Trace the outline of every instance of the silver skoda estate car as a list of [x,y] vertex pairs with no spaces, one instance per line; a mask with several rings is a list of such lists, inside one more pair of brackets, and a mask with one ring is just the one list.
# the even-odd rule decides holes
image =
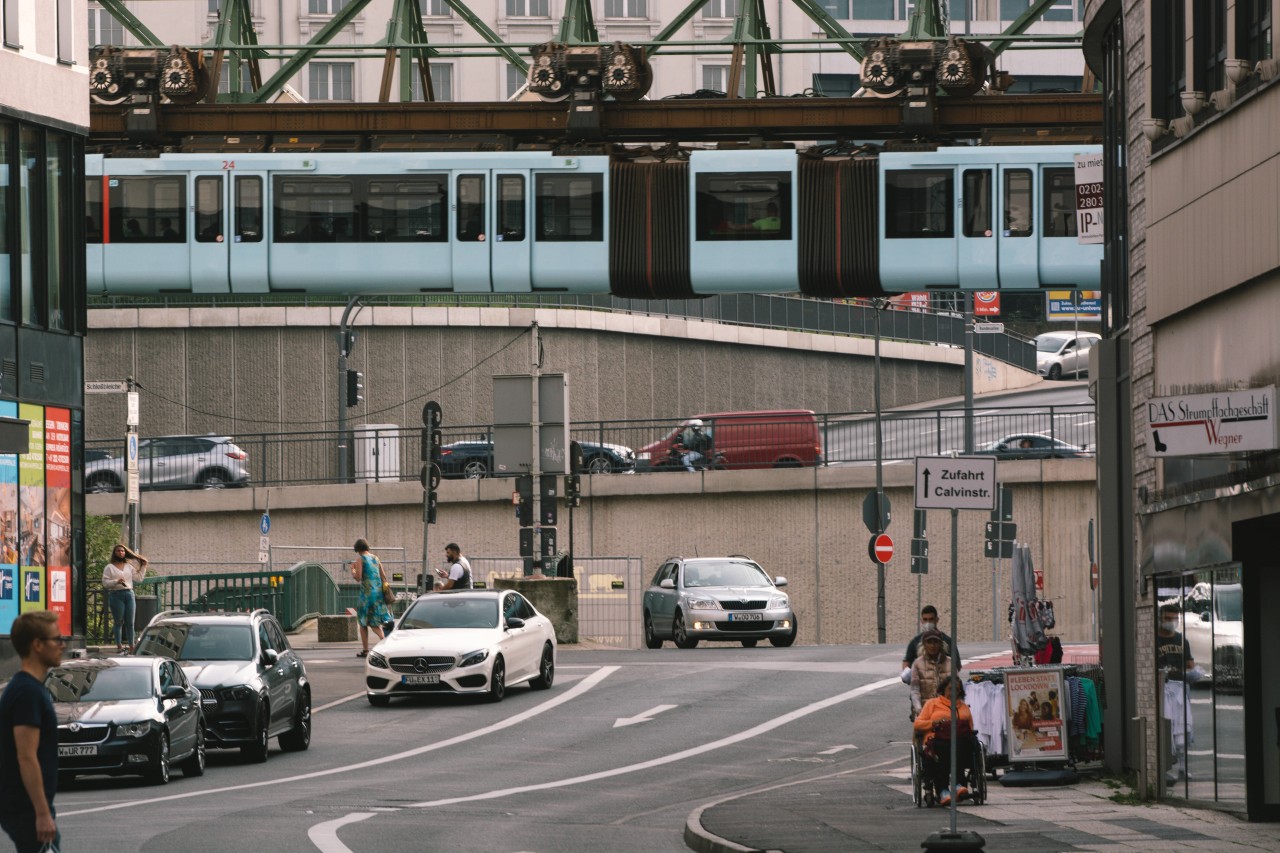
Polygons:
[[694,648],[701,639],[741,642],[744,647],[754,647],[760,639],[768,639],[773,646],[786,647],[794,642],[797,630],[795,617],[787,594],[780,589],[788,584],[784,577],[770,578],[756,562],[743,556],[701,558],[670,558],[659,568],[643,598],[643,627],[647,648],[659,649],[667,638],[681,648]]

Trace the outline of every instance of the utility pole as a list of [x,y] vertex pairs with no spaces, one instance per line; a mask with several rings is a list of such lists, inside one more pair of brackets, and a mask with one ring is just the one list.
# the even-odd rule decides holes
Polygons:
[[[885,533],[886,519],[883,483],[882,413],[881,394],[881,315],[888,302],[882,297],[871,300],[875,310],[874,390],[876,463],[875,467],[876,487],[876,535]],[[877,642],[881,644],[886,642],[887,633],[886,602],[886,576],[885,563],[875,559],[877,575]]]
[[540,384],[541,350],[538,324],[534,321],[531,325],[531,353],[530,357],[532,381],[531,398],[531,443],[530,472],[532,488],[531,503],[534,525],[533,531],[534,553],[532,575],[542,576],[541,538],[542,506],[541,487]]
[[348,359],[354,343],[354,333],[348,331],[348,324],[353,310],[360,305],[360,296],[351,296],[342,315],[338,332],[338,383],[337,387],[338,419],[337,468],[339,482],[346,483],[348,475],[347,396],[347,385]]
[[127,378],[126,452],[125,523],[125,542],[131,550],[136,551],[140,548],[140,490],[138,463],[139,434],[138,430],[140,418],[139,396],[135,388],[134,378],[131,376]]

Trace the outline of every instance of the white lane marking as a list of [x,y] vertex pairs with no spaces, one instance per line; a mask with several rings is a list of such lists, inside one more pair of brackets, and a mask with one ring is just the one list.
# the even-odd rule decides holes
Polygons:
[[678,707],[677,705],[671,705],[665,704],[656,706],[635,716],[627,718],[617,718],[614,724],[613,728],[628,726],[643,722],[651,721],[656,715]]
[[358,822],[374,816],[375,812],[359,812],[349,814],[341,818],[314,825],[308,831],[308,837],[321,853],[351,853],[350,849],[337,838],[337,830],[348,824]]
[[802,707],[748,729],[711,742],[649,760],[608,770],[537,784],[495,790],[472,795],[408,804],[406,808],[427,808],[501,798],[517,794],[567,787],[647,770],[680,761],[756,737],[827,708],[892,685],[901,685],[900,677],[895,676],[854,689]]
[[816,754],[821,755],[830,755],[838,753],[845,750],[855,750],[859,748],[853,744],[842,744]]
[[313,714],[335,707],[366,695],[364,691],[333,701],[313,710]]
[[287,784],[335,775],[378,766],[390,761],[402,760],[462,743],[517,725],[580,696],[587,692],[621,667],[606,665],[562,694],[539,705],[488,726],[447,739],[367,761],[298,775],[160,797],[120,801],[105,806],[66,811],[59,814],[66,816],[95,813],[112,809],[146,806],[158,803]]

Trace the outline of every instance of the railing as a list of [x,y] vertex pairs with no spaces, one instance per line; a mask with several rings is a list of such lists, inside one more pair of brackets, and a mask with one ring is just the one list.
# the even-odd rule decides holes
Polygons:
[[[769,294],[727,294],[692,300],[631,300],[604,295],[478,295],[362,296],[364,305],[516,307],[566,308],[710,321],[747,326],[869,338],[875,335],[877,309],[866,300],[854,299],[842,301]],[[880,312],[882,339],[960,347],[965,345],[964,319],[958,312],[891,306]],[[90,297],[89,307],[118,308],[131,307],[344,305],[346,298],[296,294],[270,295],[165,294],[152,297]],[[1034,342],[1010,333],[973,335],[974,351],[1034,373],[1036,367]]]
[[[237,462],[248,474],[246,485],[259,486],[340,483],[337,462],[338,445],[345,447],[351,482],[393,482],[419,479],[421,464],[421,428],[365,429],[357,427],[343,443],[339,431],[249,434],[234,439],[248,457]],[[1094,443],[1095,407],[1089,403],[1040,407],[986,407],[973,415],[976,451],[1010,434],[1040,435],[1091,453]],[[963,451],[965,410],[952,408],[885,413],[882,419],[882,460],[906,460],[918,456]],[[677,420],[595,421],[573,427],[572,436],[583,448],[588,473],[624,472],[634,468],[641,448],[670,436],[682,423]],[[874,416],[869,412],[815,414],[821,447],[819,465],[852,464],[875,461]],[[446,454],[441,461],[444,477],[495,476],[491,425],[452,426],[443,431]],[[737,443],[772,448],[802,444],[804,433],[795,420],[736,425]],[[209,464],[197,456],[168,458],[169,482],[190,483],[189,488],[198,488],[199,466]],[[117,469],[124,454],[122,443],[113,441],[86,442],[86,448],[112,451]],[[144,469],[141,482],[144,489],[155,487]],[[715,423],[707,424],[715,451]],[[91,491],[96,480],[90,474],[87,479]],[[813,464],[807,454],[798,464]],[[667,461],[664,450],[655,464]],[[745,466],[761,467],[753,460]]]
[[[246,611],[263,608],[271,612],[287,630],[295,629],[308,619],[318,615],[338,612],[338,590],[327,570],[318,563],[300,563],[286,570],[211,574],[170,575],[147,578],[135,586],[135,593],[150,604],[149,596],[154,596],[155,611],[179,609],[191,612],[218,611]],[[105,643],[111,639],[110,620],[105,591],[100,587],[89,591],[86,638],[89,645]],[[150,615],[147,608],[141,608],[139,616]]]

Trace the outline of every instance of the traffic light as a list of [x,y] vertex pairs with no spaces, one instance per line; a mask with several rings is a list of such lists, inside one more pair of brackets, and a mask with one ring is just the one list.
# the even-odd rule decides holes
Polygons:
[[564,479],[564,493],[566,504],[572,507],[577,507],[581,505],[581,489],[580,476],[576,474],[569,474]]
[[346,407],[356,407],[364,398],[362,393],[363,387],[363,373],[353,370],[348,370],[346,376],[347,384]]
[[[513,496],[513,501],[516,506],[516,512],[519,525],[523,528],[532,526],[534,522],[533,513],[533,484],[531,475],[522,475],[517,478],[517,489]],[[531,556],[531,554],[521,556]]]

